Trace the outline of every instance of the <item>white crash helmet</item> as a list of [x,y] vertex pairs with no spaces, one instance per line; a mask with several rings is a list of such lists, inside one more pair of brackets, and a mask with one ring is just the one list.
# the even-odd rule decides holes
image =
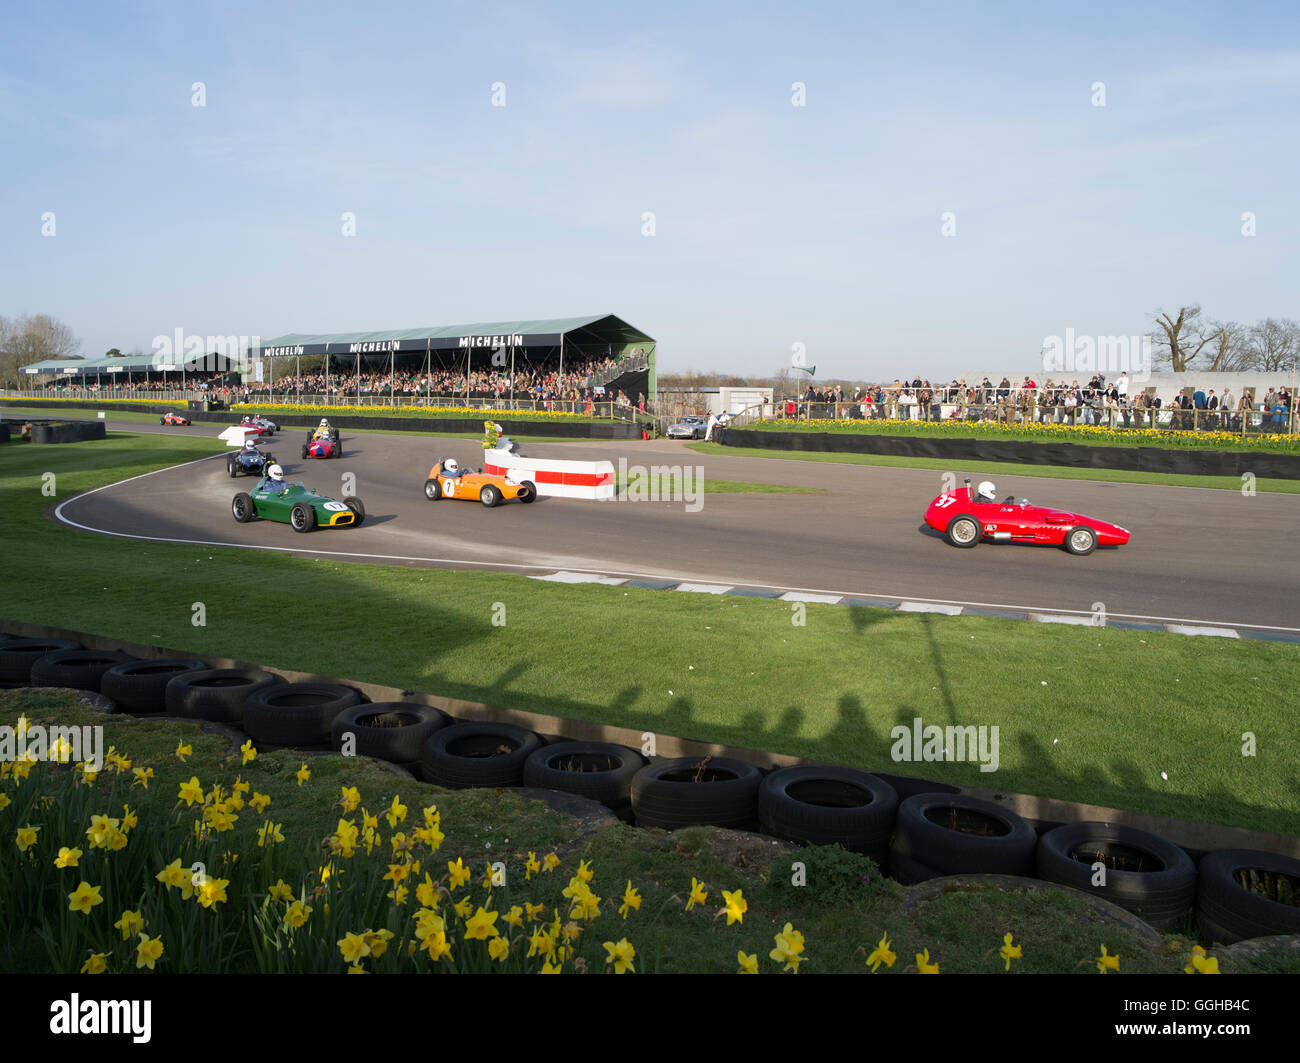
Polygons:
[[279,480],[283,478],[283,472],[282,467],[278,464],[272,464],[267,471],[270,479]]
[[996,489],[994,484],[990,481],[982,481],[977,488],[977,495],[992,500],[996,498]]
[[256,450],[256,440],[250,437],[245,439],[244,448],[248,450]]
[[323,418],[320,422],[320,427],[328,427],[328,420]]
[[458,463],[453,459],[448,459],[443,465],[443,470],[444,472],[453,474],[459,471]]

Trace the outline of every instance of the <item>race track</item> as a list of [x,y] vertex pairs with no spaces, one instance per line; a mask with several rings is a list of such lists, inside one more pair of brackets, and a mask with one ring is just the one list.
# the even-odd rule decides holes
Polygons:
[[[421,491],[429,468],[440,454],[481,467],[483,450],[474,440],[345,432],[343,460],[299,459],[304,431],[293,428],[268,444],[291,480],[301,480],[325,495],[341,497],[343,474],[352,474],[368,515],[363,526],[295,533],[286,525],[261,521],[241,526],[230,516],[231,497],[256,481],[226,477],[224,454],[92,491],[58,506],[58,519],[81,529],[134,537],[335,555],[338,559],[418,566],[470,566],[536,575],[560,570],[865,597],[1034,610],[1089,612],[1100,602],[1110,617],[1300,630],[1300,567],[1294,563],[1300,496],[1211,490],[995,476],[998,492],[1083,512],[1133,530],[1132,543],[1077,558],[1058,548],[986,543],[972,550],[953,549],[921,523],[922,512],[941,488],[940,472],[699,454],[674,441],[525,445],[529,456],[703,467],[705,478],[793,484],[821,489],[817,494],[706,494],[697,513],[681,502],[582,501],[541,497],[534,505],[508,504],[490,510],[473,501],[428,502]],[[216,435],[218,427],[171,428],[111,421],[115,430]]]

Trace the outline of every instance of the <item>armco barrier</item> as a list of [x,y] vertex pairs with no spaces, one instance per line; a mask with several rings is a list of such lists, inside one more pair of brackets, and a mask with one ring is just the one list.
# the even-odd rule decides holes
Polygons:
[[1004,462],[1072,468],[1119,469],[1171,474],[1237,476],[1247,473],[1263,478],[1300,479],[1300,455],[1266,453],[1261,451],[1220,451],[1149,447],[1107,447],[1055,442],[999,441],[970,438],[946,438],[843,432],[788,432],[729,428],[720,433],[718,442],[730,447],[819,452],[856,453],[966,461]]
[[615,489],[614,467],[611,461],[585,462],[531,458],[495,451],[485,451],[484,471],[491,474],[531,480],[537,487],[538,495],[592,499],[614,498]]

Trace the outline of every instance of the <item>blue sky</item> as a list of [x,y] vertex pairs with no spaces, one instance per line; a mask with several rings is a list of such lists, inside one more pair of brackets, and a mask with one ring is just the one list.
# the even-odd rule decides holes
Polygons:
[[[1148,332],[1150,311],[1198,301],[1215,318],[1299,317],[1300,15],[1293,4],[653,4],[375,4],[11,4],[0,34],[0,133],[8,150],[0,174],[0,314],[49,312],[72,325],[88,355],[143,348],[160,334],[281,335],[614,312],[658,339],[661,367],[768,375],[789,362],[791,343],[803,342],[819,377],[941,376],[972,367],[1030,370],[1047,335]],[[206,107],[191,106],[193,82],[206,84]],[[806,107],[791,106],[793,82],[806,85]],[[941,216],[956,214],[956,236],[941,236]],[[55,212],[56,236],[41,236],[44,212]],[[356,236],[341,235],[343,212],[356,215]],[[1241,235],[1245,211],[1255,212],[1257,235]],[[1106,106],[1092,106],[1093,82],[1105,83]],[[492,107],[493,83],[505,83],[505,107]],[[641,235],[644,211],[655,213],[655,236]]]

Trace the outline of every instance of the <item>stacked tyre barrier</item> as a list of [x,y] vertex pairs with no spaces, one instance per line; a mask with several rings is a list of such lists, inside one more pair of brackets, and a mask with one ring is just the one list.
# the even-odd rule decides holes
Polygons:
[[591,799],[640,827],[670,830],[702,825],[753,831],[801,845],[836,845],[868,856],[904,886],[950,875],[1032,876],[1115,904],[1166,933],[1196,928],[1205,944],[1226,945],[1257,937],[1300,933],[1300,860],[1266,851],[1228,850],[1209,852],[1196,863],[1186,851],[1156,834],[1117,824],[1082,822],[1050,827],[1039,836],[1029,822],[1003,806],[956,792],[912,792],[924,782],[829,765],[802,765],[765,771],[743,760],[709,756],[649,760],[635,749],[611,743],[548,739],[508,723],[458,721],[438,708],[416,702],[369,702],[359,690],[342,684],[292,682],[258,667],[214,669],[198,658],[137,659],[119,651],[88,650],[72,640],[0,637],[0,686],[48,686],[97,692],[113,711],[209,721],[241,728],[259,748],[325,749],[392,762],[435,785],[448,788],[521,787],[558,791]]
[[106,427],[104,421],[89,421],[45,424],[37,423],[32,426],[31,442],[35,444],[50,444],[79,442],[106,439]]

